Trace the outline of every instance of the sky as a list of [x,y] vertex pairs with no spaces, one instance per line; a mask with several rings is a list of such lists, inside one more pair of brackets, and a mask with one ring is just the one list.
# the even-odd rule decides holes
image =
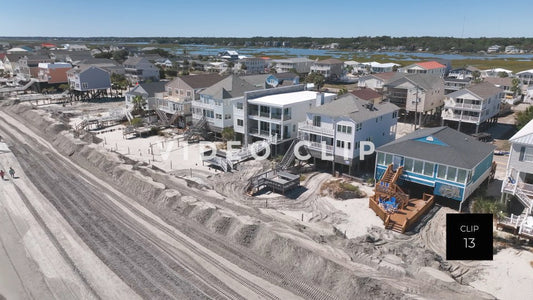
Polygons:
[[213,0],[156,0],[150,1],[128,0],[70,0],[27,0],[23,1],[1,1],[0,36],[35,36],[80,37],[112,36],[123,37],[246,37],[261,36],[308,37],[409,36],[483,37],[533,37],[533,19],[530,15],[533,10],[533,0],[484,1],[476,0],[403,0],[349,1],[283,0],[253,1],[233,0],[229,1]]

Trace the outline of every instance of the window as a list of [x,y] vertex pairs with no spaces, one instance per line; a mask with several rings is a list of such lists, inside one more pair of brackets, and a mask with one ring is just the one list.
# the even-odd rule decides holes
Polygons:
[[414,167],[413,172],[421,174],[423,173],[423,162],[418,160],[415,160],[414,163]]
[[433,177],[434,165],[433,163],[425,162],[424,165],[424,171],[423,173],[424,175]]
[[182,89],[179,90],[180,95],[183,95],[184,94],[184,90]]
[[241,102],[237,102],[236,107],[238,110],[242,110],[243,108],[243,103]]
[[451,181],[455,181],[456,178],[457,168],[452,167],[448,167],[446,178],[446,179]]
[[521,157],[520,161],[533,162],[533,148],[529,147],[522,147],[521,150],[520,157]]
[[82,84],[82,88],[86,88],[84,89],[88,88],[88,83],[84,82]]
[[220,114],[216,114],[216,119],[222,119],[222,115]]
[[467,175],[467,171],[463,169],[459,169],[457,173],[457,182],[461,183],[465,183],[465,182]]
[[[383,165],[385,162],[385,154],[380,152],[378,152],[377,157],[377,163]],[[358,143],[357,141],[356,146]]]
[[443,165],[438,165],[438,168],[437,177],[441,179],[445,179],[446,177],[446,171],[447,167]]
[[394,113],[393,111],[392,118],[394,118],[392,119],[397,118],[398,114],[398,113],[396,110]]
[[315,126],[320,127],[321,125],[321,116],[314,116],[313,119],[313,126]]
[[351,150],[351,142],[347,142],[347,149],[350,150]]
[[231,114],[225,114],[225,119],[228,120],[226,119],[231,119]]
[[407,158],[405,158],[404,163],[404,170],[407,171],[412,171],[414,166],[414,162],[413,159]]
[[355,148],[353,149],[359,149],[360,145],[360,142],[356,142],[354,146]]
[[346,125],[337,125],[337,132],[345,133],[350,134],[351,134],[351,127]]
[[357,123],[356,127],[356,131],[360,131],[362,128],[362,123]]
[[392,154],[386,154],[385,157],[385,164],[388,165],[392,163],[393,159],[393,158]]
[[187,90],[186,92],[186,96],[189,97],[191,97],[192,94],[190,90]]
[[237,119],[237,125],[239,126],[243,126],[243,120],[241,119]]

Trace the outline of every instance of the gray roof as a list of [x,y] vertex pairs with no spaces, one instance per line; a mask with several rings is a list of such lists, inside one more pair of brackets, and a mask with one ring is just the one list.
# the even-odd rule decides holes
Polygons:
[[[241,78],[251,85],[258,87],[265,88],[266,83],[266,79],[272,74],[258,74],[254,75],[249,75],[241,76]],[[274,76],[276,75],[275,73]]]
[[129,94],[138,95],[145,94],[138,91],[137,90],[138,87],[142,88],[148,95],[148,97],[154,97],[156,92],[157,93],[161,93],[165,91],[165,84],[168,82],[160,81],[159,82],[155,82],[143,83],[140,84],[129,92],[128,91]]
[[531,121],[530,121],[521,129],[509,139],[510,142],[515,143],[530,145],[533,145],[533,120]]
[[[378,151],[396,154],[426,161],[468,169],[472,169],[495,150],[493,145],[481,142],[470,136],[455,130],[448,127],[431,128],[421,129],[400,138],[378,148]],[[426,140],[421,141],[416,139]]]
[[198,75],[192,75],[180,76],[173,80],[178,80],[180,79],[188,85],[194,89],[205,88],[211,86],[220,81],[225,77],[218,74],[200,74]]
[[373,105],[367,101],[357,98],[354,94],[349,93],[341,96],[336,100],[326,104],[310,109],[308,113],[318,114],[333,117],[348,117],[357,123],[361,122],[394,112],[400,109],[395,105],[388,102],[383,102]]
[[458,91],[451,93],[445,96],[452,98],[465,91],[465,90],[481,98],[482,99],[487,99],[503,91],[499,88],[488,82],[482,82],[470,86]]
[[443,84],[444,80],[439,75],[431,74],[425,74],[406,74],[402,77],[393,81],[390,81],[387,85],[391,86],[395,86],[400,84],[406,81],[408,81],[417,86],[425,90],[431,90],[439,87],[440,84]]
[[245,92],[255,90],[262,89],[262,87],[256,87],[236,75],[231,75],[211,86],[205,89],[201,94],[210,95],[217,99],[222,99],[233,98],[243,96]]
[[143,60],[149,63],[149,62],[146,58],[137,56],[133,56],[135,57],[130,57],[123,62],[123,65],[131,65],[135,66],[139,64]]

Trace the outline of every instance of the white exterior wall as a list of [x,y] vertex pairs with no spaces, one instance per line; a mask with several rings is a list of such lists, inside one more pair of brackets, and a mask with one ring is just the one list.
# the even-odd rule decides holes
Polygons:
[[[481,105],[478,109],[468,109],[468,111],[474,111],[479,112],[480,116],[479,122],[475,123],[482,123],[498,114],[500,110],[501,97],[500,93],[494,95],[486,99],[482,99],[470,93],[463,89],[463,92],[453,98],[447,97],[445,101],[446,104],[445,107],[455,110],[464,110],[459,102],[458,104],[456,99],[460,98],[466,100],[475,100],[480,101]],[[449,111],[443,110],[442,114],[442,118],[446,120],[451,120],[458,121],[458,119],[455,119]],[[465,116],[461,121],[467,121]]]
[[[203,111],[213,111],[213,117],[205,117],[212,127],[213,126],[221,129],[233,126],[232,116],[233,110],[232,106],[232,102],[238,99],[242,99],[242,97],[235,98],[229,99],[214,99],[206,95],[200,95],[200,100],[192,101],[192,105],[193,121],[199,121],[203,116]],[[221,118],[217,118],[217,114],[222,116]],[[229,119],[225,117],[229,115]]]
[[[351,142],[351,149],[346,152],[346,158],[351,159],[359,157],[360,151],[360,142],[369,140],[374,144],[376,148],[392,141],[395,139],[397,126],[397,112],[385,114],[376,118],[363,121],[361,129],[357,132],[357,123],[346,117],[335,119],[329,116],[321,115],[321,124],[320,128],[330,132],[333,128],[333,134],[321,134],[316,131],[310,131],[303,128],[298,129],[300,137],[305,133],[314,134],[325,137],[334,137],[333,144],[335,151],[335,155],[343,157],[347,146],[346,142]],[[338,131],[338,125],[350,126],[352,128],[350,134]],[[312,126],[314,116],[318,114],[307,113],[305,122]],[[344,141],[345,147],[337,147],[337,141]],[[355,144],[359,142],[359,146]]]
[[358,85],[360,87],[366,87],[375,90],[379,90],[383,89],[383,87],[384,81],[378,79],[373,77],[374,78],[364,79],[359,78]]

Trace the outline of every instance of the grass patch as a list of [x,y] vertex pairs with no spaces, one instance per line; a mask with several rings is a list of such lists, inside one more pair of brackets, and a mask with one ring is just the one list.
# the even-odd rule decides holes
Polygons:
[[331,180],[323,183],[320,189],[320,195],[325,196],[330,195],[337,199],[341,199],[360,198],[366,197],[365,193],[359,189],[359,187],[352,184],[344,181],[341,178],[336,180]]

